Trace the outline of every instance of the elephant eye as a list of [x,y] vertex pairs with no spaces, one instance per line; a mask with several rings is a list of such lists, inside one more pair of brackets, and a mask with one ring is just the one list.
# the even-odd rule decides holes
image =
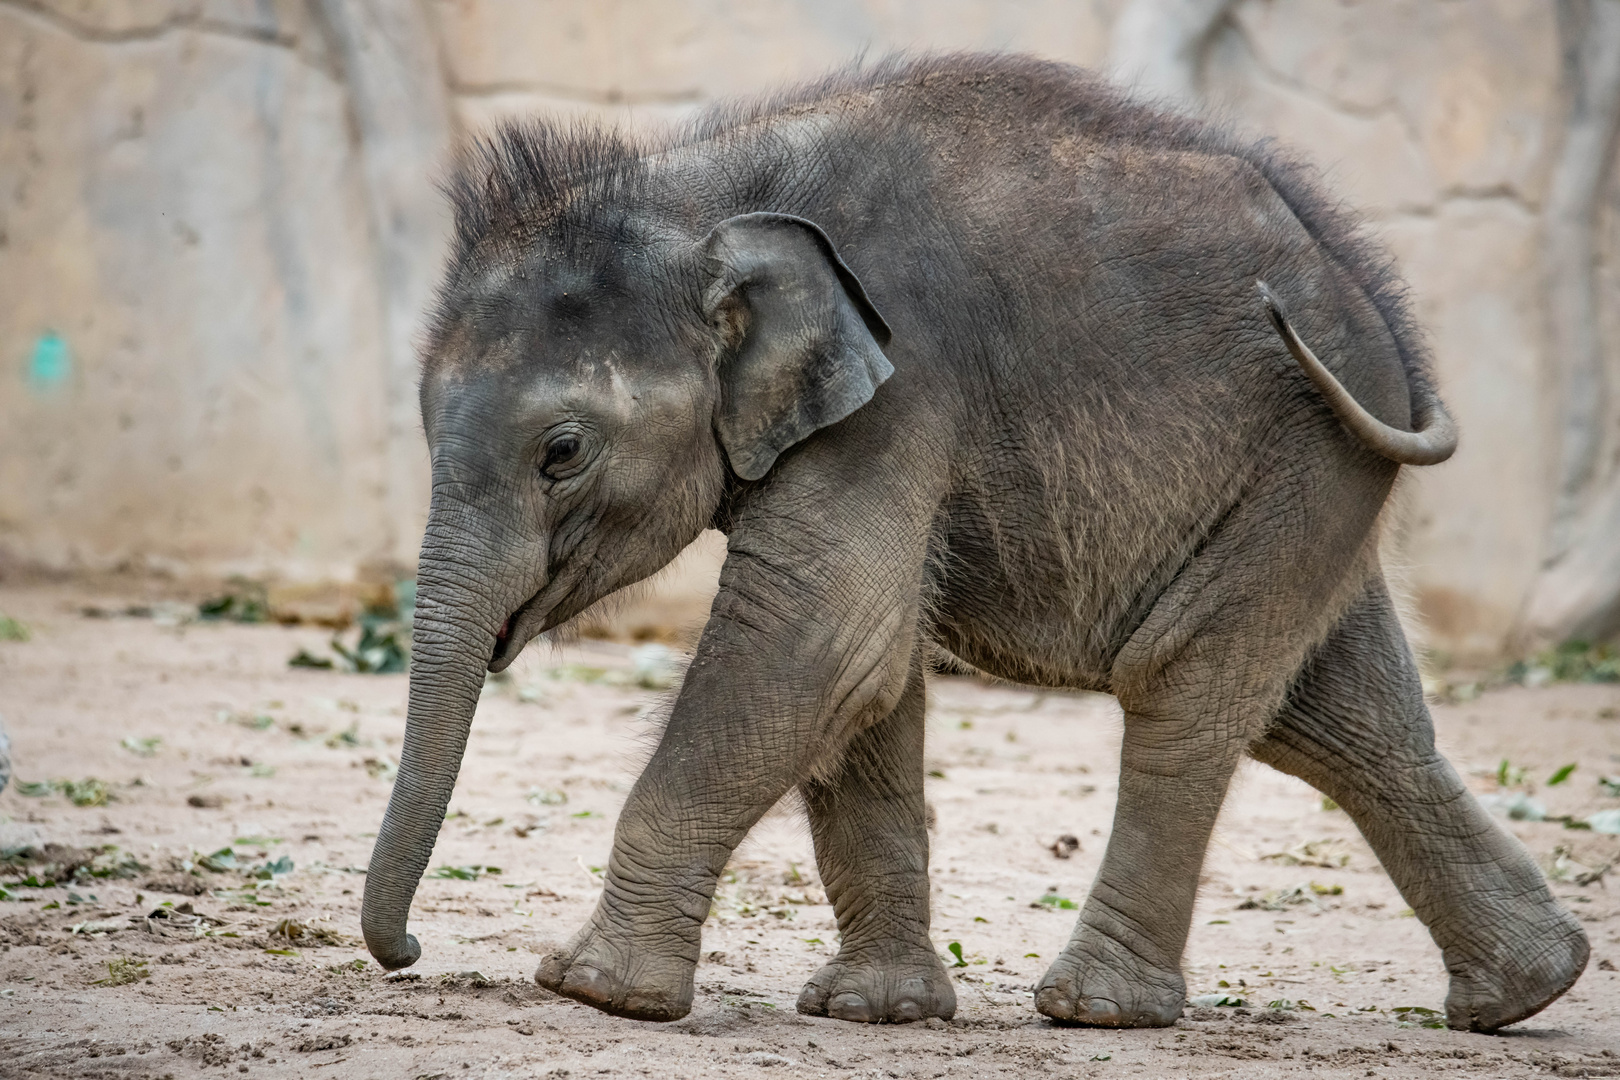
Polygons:
[[553,439],[547,446],[541,470],[546,477],[555,480],[566,474],[568,467],[580,457],[581,443],[577,435],[569,434],[562,434]]

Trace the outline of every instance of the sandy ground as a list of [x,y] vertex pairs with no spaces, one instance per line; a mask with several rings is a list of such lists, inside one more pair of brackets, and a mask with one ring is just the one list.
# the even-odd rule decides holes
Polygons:
[[[1446,993],[1440,956],[1346,818],[1301,784],[1253,764],[1239,777],[1211,850],[1185,966],[1192,994],[1232,993],[1248,1007],[1193,1008],[1173,1029],[1125,1032],[1056,1028],[1033,1011],[1029,987],[1065,942],[1074,914],[1043,895],[1082,901],[1110,829],[1119,723],[1111,698],[1044,694],[941,678],[932,683],[929,796],[936,811],[934,941],[962,949],[955,1020],[873,1028],[796,1015],[799,985],[835,948],[836,935],[799,813],[784,805],[763,821],[733,860],[707,927],[695,1009],[683,1022],[656,1026],[615,1019],[543,992],[528,980],[540,952],[578,927],[593,906],[619,806],[655,729],[662,694],[628,685],[629,647],[597,643],[529,650],[510,681],[487,691],[433,867],[501,869],[424,881],[412,917],[425,953],[409,979],[385,978],[355,941],[362,880],[402,736],[406,678],[288,669],[290,654],[326,643],[321,629],[85,618],[84,605],[119,606],[132,598],[65,585],[0,586],[0,609],[32,627],[33,641],[0,643],[0,704],[22,782],[97,777],[110,783],[111,803],[77,807],[62,795],[0,794],[2,845],[114,846],[92,867],[134,873],[49,887],[19,886],[40,864],[6,868],[10,902],[0,902],[0,1074],[9,1077],[658,1077],[1283,1076],[1617,1076],[1620,1064],[1620,893],[1571,877],[1620,857],[1620,838],[1568,830],[1556,823],[1512,823],[1589,929],[1594,960],[1574,990],[1539,1016],[1494,1038],[1423,1027]],[[1616,807],[1595,778],[1620,771],[1620,687],[1510,689],[1434,710],[1444,748],[1484,794],[1502,757],[1523,768],[1554,815]],[[1241,904],[1298,885],[1301,902],[1273,911]],[[1324,867],[1266,857],[1313,843]],[[212,872],[197,860],[229,846],[238,866]],[[1065,832],[1082,848],[1063,861],[1048,849]],[[1546,789],[1547,776],[1568,761],[1579,766],[1566,783]],[[303,930],[294,940],[272,932],[286,919]]]

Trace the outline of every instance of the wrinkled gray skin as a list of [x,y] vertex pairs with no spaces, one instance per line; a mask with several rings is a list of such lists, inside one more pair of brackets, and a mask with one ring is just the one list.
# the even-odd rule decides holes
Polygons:
[[[485,672],[503,670],[528,640],[664,565],[711,522],[729,536],[720,590],[661,743],[625,802],[597,912],[569,945],[540,963],[540,984],[619,1016],[669,1021],[689,1012],[702,925],[726,859],[760,816],[795,786],[802,792],[842,948],[802,991],[800,1011],[868,1022],[952,1015],[955,994],[930,942],[923,767],[924,669],[939,651],[1013,682],[1112,692],[1126,714],[1117,813],[1107,852],[1070,942],[1036,988],[1036,1008],[1058,1021],[1110,1026],[1169,1025],[1184,1008],[1181,960],[1206,843],[1234,767],[1246,752],[1325,791],[1350,813],[1445,955],[1452,1026],[1488,1031],[1536,1013],[1580,975],[1588,944],[1524,850],[1486,815],[1436,749],[1416,670],[1376,561],[1378,523],[1401,462],[1443,459],[1452,443],[1397,283],[1296,165],[1207,129],[1130,104],[1076,70],[1024,60],[955,57],[894,63],[709,118],[655,146],[529,126],[467,153],[452,189],[461,233],[426,358],[421,400],[434,471],[431,516],[422,547],[407,739],[366,885],[362,924],[370,952],[389,969],[419,958],[405,919],[450,798]],[[1269,318],[1257,278],[1291,308],[1293,326]]]

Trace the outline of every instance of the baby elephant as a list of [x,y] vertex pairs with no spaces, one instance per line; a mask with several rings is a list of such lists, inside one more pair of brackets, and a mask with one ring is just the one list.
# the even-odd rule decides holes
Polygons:
[[1541,1010],[1579,977],[1589,946],[1526,852],[1485,814],[1435,747],[1417,672],[1376,559],[1381,518],[1399,467],[1444,461],[1456,443],[1396,277],[1300,164],[1210,127],[1133,103],[1078,69],[1021,58],[953,56],[896,61],[704,116],[675,133],[644,140],[544,123],[507,127],[464,154],[451,185],[458,237],[426,347],[421,402],[432,461],[432,509],[421,552],[408,718],[402,761],[366,881],[362,926],[370,952],[388,969],[420,957],[406,917],[444,817],[486,671],[502,671],[530,639],[661,568],[709,525],[729,536],[719,593],[661,742],[624,804],[599,906],[581,933],[538,967],[539,984],[618,1016],[665,1021],[685,1016],[717,875],[752,825],[791,788],[802,792],[842,947],[802,990],[800,1012],[871,1022],[951,1016],[955,994],[931,943],[923,760],[925,667],[940,652],[1008,681],[1113,693],[1126,717],[1115,828],[1070,942],[1036,987],[1036,1008],[1056,1021],[1107,1026],[1167,1026],[1184,1008],[1181,962],[1205,848],[1234,768],[1246,752],[1319,788],[1349,812],[1445,955],[1452,1026],[1488,1032]]

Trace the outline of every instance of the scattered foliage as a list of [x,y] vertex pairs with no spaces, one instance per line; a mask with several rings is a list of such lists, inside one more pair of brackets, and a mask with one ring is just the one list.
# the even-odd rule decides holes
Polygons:
[[250,876],[255,879],[263,881],[270,881],[277,877],[284,876],[292,873],[294,869],[294,862],[289,856],[283,855],[276,859],[268,861],[252,871]]
[[1244,1007],[1248,1004],[1245,999],[1239,996],[1223,993],[1211,993],[1196,996],[1189,999],[1188,1004],[1199,1007]]
[[[276,923],[270,932],[271,938],[280,938],[290,942],[298,942],[305,945],[347,947],[358,945],[357,939],[336,933],[324,927],[284,917]],[[363,970],[364,961],[360,961],[352,970]]]
[[407,624],[392,616],[368,613],[360,617],[360,637],[353,649],[346,648],[337,636],[330,643],[348,671],[364,674],[387,674],[403,672],[409,667],[410,629]]
[[1506,679],[1510,682],[1532,687],[1554,682],[1609,683],[1620,682],[1620,646],[1613,644],[1596,644],[1579,640],[1572,640],[1511,665],[1506,672]]
[[270,621],[270,610],[264,585],[244,578],[230,578],[228,591],[198,604],[198,618],[209,621],[229,621],[241,623],[262,623]]
[[120,745],[125,749],[141,757],[151,757],[155,755],[162,742],[161,737],[145,737],[127,736],[121,740]]
[[221,710],[216,717],[222,722],[233,723],[249,730],[260,731],[269,730],[275,723],[274,717],[266,713],[256,713],[241,711]]
[[26,642],[30,640],[31,633],[27,626],[13,617],[0,613],[0,641]]
[[1507,789],[1524,785],[1528,778],[1528,768],[1513,766],[1508,758],[1503,758],[1499,764],[1495,773],[1495,778],[1499,788]]
[[110,786],[104,781],[92,777],[77,781],[62,779],[18,783],[17,790],[22,796],[41,797],[57,793],[64,795],[73,805],[82,807],[105,806],[113,799]]
[[1260,857],[1262,861],[1274,861],[1283,865],[1315,867],[1335,869],[1346,867],[1350,861],[1349,854],[1341,850],[1342,842],[1333,839],[1303,842],[1286,851],[1267,854]]
[[359,735],[359,723],[357,719],[346,728],[327,737],[324,744],[329,748],[335,749],[346,748],[357,748],[365,745]]
[[1343,895],[1342,885],[1325,885],[1314,881],[1296,885],[1290,888],[1270,890],[1260,896],[1247,898],[1237,906],[1237,910],[1253,910],[1282,911],[1290,907],[1317,903],[1317,897]]
[[119,957],[108,961],[108,978],[96,981],[95,985],[119,986],[137,982],[149,978],[150,974],[147,968],[145,959],[130,957]]
[[1443,1016],[1439,1011],[1430,1008],[1414,1006],[1398,1006],[1391,1009],[1403,1026],[1415,1026],[1432,1029],[1443,1029],[1447,1026]]
[[491,866],[469,865],[465,866],[440,866],[425,876],[430,878],[441,879],[475,881],[485,874],[492,875],[498,875],[502,872],[499,867]]
[[1554,881],[1570,881],[1581,886],[1601,883],[1604,877],[1614,864],[1613,859],[1595,867],[1587,865],[1577,860],[1572,849],[1567,845],[1557,845],[1548,860],[1547,877]]
[[1306,1000],[1302,999],[1297,1000],[1284,998],[1268,1002],[1266,1008],[1288,1011],[1296,1010],[1307,1011],[1317,1011]]

